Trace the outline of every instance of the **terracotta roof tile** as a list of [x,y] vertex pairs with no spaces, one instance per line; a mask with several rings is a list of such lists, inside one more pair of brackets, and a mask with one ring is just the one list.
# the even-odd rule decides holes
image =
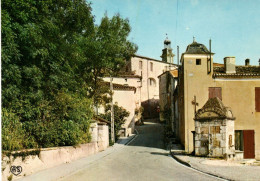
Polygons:
[[178,77],[178,70],[177,69],[175,70],[171,70],[170,73],[173,77]]
[[[126,90],[135,91],[136,93],[136,88],[132,86],[125,85],[113,83],[113,89],[116,90]],[[110,86],[110,82],[104,82],[105,86]]]
[[213,72],[213,78],[221,77],[226,78],[245,78],[243,77],[250,78],[260,78],[260,66],[236,66],[236,73],[228,73],[230,74],[225,73],[225,68],[223,67],[214,67]]

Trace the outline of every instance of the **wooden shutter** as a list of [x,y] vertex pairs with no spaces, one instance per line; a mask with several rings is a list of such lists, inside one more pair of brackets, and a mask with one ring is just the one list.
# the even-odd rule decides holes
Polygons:
[[221,101],[222,99],[222,91],[221,87],[210,87],[209,90],[209,98],[211,98],[218,97]]
[[255,90],[255,108],[256,112],[260,112],[260,87],[256,87]]
[[244,146],[244,158],[246,159],[255,158],[255,149],[254,134],[254,130],[243,130]]

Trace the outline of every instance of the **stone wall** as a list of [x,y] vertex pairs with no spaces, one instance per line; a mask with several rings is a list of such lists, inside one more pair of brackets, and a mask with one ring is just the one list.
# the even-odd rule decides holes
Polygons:
[[[134,71],[136,75],[142,76],[141,85],[141,99],[142,105],[145,109],[145,117],[152,117],[157,116],[157,118],[160,114],[156,113],[156,108],[159,104],[159,81],[158,76],[162,74],[164,72],[170,70],[177,69],[176,65],[167,63],[159,60],[152,59],[148,57],[136,56],[135,56],[131,58],[131,71]],[[151,79],[155,81],[154,82],[151,86],[150,81]],[[138,62],[142,62],[142,66],[140,68],[140,63]],[[153,68],[150,67],[152,66]]]
[[223,120],[211,120],[199,121],[195,121],[195,155],[199,156],[220,157],[233,157],[235,153],[234,140],[234,121],[225,119]]
[[[45,169],[50,168],[56,166],[60,164],[67,163],[87,156],[92,155],[98,152],[106,149],[109,145],[109,133],[107,125],[99,125],[96,123],[92,123],[90,128],[92,139],[92,143],[82,144],[76,147],[70,146],[47,148],[41,149],[39,155],[30,155],[23,158],[22,156],[15,157],[13,156],[7,157],[9,156],[2,155],[2,181],[7,181],[9,176],[13,175],[12,179],[15,180],[39,171]],[[22,172],[17,177],[10,172],[10,166],[22,166]],[[31,152],[36,150],[25,150],[22,152]]]
[[107,125],[98,125],[98,151],[102,151],[106,149],[109,145],[109,129]]

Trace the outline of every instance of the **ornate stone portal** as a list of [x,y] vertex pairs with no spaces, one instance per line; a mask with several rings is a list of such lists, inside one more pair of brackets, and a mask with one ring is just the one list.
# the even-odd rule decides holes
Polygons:
[[234,118],[230,108],[224,106],[222,102],[219,98],[215,97],[208,100],[204,106],[196,112],[194,120],[195,120],[195,155],[200,156],[216,157],[233,158],[235,154],[234,131],[234,124],[235,116]]

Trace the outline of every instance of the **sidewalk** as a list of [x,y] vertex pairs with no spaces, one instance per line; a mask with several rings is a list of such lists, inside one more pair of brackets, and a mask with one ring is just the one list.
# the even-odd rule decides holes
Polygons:
[[227,161],[220,159],[216,159],[204,157],[197,157],[189,155],[185,155],[183,150],[181,149],[180,145],[176,144],[172,145],[171,153],[174,158],[181,163],[200,171],[222,178],[230,180],[239,180],[243,181],[245,180],[260,181],[260,162],[256,162],[255,160],[231,161]]
[[63,164],[47,169],[40,171],[28,176],[27,176],[17,180],[21,181],[46,181],[57,180],[63,177],[72,173],[80,170],[87,167],[92,164],[92,163],[109,155],[118,150],[123,149],[125,145],[126,145],[135,138],[136,134],[134,134],[128,137],[120,138],[114,145],[109,147],[105,150],[103,151],[87,157],[76,160],[70,163]]

